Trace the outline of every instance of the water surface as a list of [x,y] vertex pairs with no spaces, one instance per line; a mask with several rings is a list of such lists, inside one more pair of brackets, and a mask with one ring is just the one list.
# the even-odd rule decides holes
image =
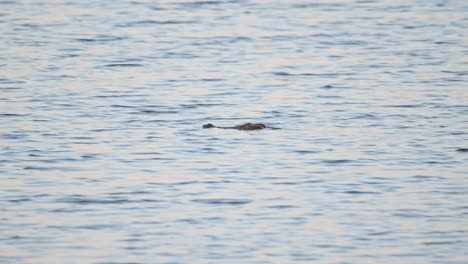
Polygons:
[[[468,6],[466,1],[371,1],[246,1],[44,1],[0,1],[0,263],[448,263],[468,262],[468,192],[468,116]],[[260,122],[275,128],[256,131],[201,129],[203,123],[232,126],[248,122]]]

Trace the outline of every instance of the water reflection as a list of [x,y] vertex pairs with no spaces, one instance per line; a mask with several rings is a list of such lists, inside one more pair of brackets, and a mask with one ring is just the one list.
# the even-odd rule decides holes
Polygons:
[[[467,8],[462,1],[434,1],[399,3],[388,1],[172,1],[130,1],[77,3],[32,1],[0,1],[0,59],[0,145],[1,232],[0,261],[7,263],[91,262],[96,263],[166,263],[219,262],[278,263],[303,262],[333,263],[420,262],[463,263],[465,257],[467,133],[466,51],[468,44],[464,35]],[[234,126],[248,122],[265,124],[276,129],[245,131],[200,128],[210,122],[222,126]]]

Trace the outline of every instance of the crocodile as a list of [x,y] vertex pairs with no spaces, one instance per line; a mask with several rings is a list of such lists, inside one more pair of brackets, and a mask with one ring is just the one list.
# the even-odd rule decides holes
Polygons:
[[263,124],[257,124],[247,123],[242,125],[238,125],[233,127],[224,127],[214,126],[213,124],[209,123],[209,124],[202,125],[204,129],[211,128],[232,129],[243,130],[257,130],[266,128],[267,127]]

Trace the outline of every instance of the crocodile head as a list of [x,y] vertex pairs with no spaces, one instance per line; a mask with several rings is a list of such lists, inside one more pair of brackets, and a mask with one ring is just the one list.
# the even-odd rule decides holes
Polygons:
[[203,129],[204,127],[205,129],[208,128],[212,128],[216,127],[212,124],[211,123],[203,125]]

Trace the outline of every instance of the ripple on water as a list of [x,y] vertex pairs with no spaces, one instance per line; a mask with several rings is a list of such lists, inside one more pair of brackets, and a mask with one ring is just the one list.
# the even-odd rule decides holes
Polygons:
[[106,67],[140,67],[144,66],[143,64],[129,63],[111,63],[113,64],[108,64],[104,66]]
[[[337,262],[362,263],[465,263],[467,242],[467,117],[466,22],[466,1],[372,1],[248,1],[226,0],[192,1],[175,0],[153,1],[0,1],[1,36],[0,47],[0,141],[0,192],[1,224],[0,263],[51,263],[74,262],[105,263],[213,263],[330,263]],[[201,128],[203,124],[234,126],[248,122],[263,123],[272,128],[254,132]]]
[[251,200],[245,199],[232,199],[220,198],[216,199],[213,198],[209,199],[195,199],[191,200],[192,202],[205,204],[218,205],[242,205],[247,204],[252,202]]
[[[117,197],[113,197],[117,195],[111,195],[111,197],[101,198],[103,197],[91,197],[79,195],[75,195],[70,197],[65,197],[56,199],[56,202],[60,203],[75,204],[83,205],[104,204],[117,205],[121,204],[136,203],[146,204],[147,203],[159,203],[163,201],[154,199],[135,199],[131,197],[127,198]],[[123,196],[134,195],[138,193],[129,193]]]

